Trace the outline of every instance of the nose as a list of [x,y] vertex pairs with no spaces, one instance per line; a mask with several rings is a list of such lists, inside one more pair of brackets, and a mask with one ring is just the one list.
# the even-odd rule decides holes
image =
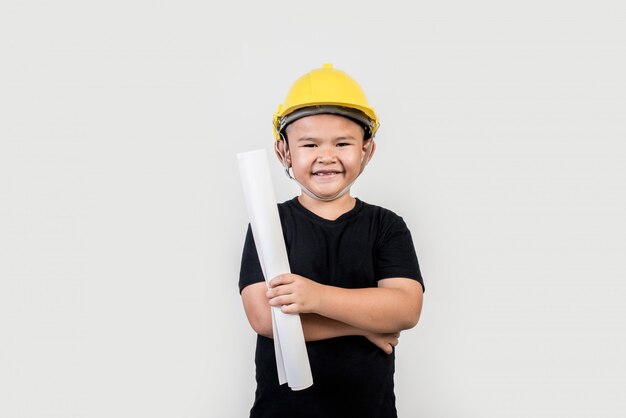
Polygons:
[[335,161],[337,156],[337,151],[336,147],[330,144],[318,147],[318,153],[317,160],[322,163],[331,163]]

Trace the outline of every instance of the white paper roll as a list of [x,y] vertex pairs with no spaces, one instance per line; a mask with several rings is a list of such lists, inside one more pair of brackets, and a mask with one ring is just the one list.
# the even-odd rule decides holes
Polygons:
[[[254,240],[266,283],[279,274],[290,273],[290,269],[278,211],[265,150],[259,150],[238,154],[239,169],[247,208]],[[279,380],[280,385],[287,383],[292,390],[300,390],[310,387],[313,383],[303,332],[299,315],[295,314],[284,314],[279,307],[272,307],[273,332]]]

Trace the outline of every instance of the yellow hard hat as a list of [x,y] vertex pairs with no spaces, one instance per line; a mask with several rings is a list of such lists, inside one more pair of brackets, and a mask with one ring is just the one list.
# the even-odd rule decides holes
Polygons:
[[323,64],[321,68],[313,70],[299,78],[291,87],[283,104],[279,105],[273,117],[274,134],[275,140],[280,140],[282,133],[288,124],[302,117],[323,113],[336,114],[352,119],[363,126],[366,131],[366,139],[374,136],[379,126],[379,120],[374,110],[369,104],[362,89],[357,82],[344,72],[333,68],[333,64]]

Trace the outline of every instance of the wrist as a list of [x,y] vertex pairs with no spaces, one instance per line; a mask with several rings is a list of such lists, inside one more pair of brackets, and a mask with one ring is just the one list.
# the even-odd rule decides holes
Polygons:
[[326,302],[328,286],[323,284],[318,284],[319,287],[318,290],[317,306],[315,308],[315,313],[319,314],[323,314],[324,310],[325,300]]

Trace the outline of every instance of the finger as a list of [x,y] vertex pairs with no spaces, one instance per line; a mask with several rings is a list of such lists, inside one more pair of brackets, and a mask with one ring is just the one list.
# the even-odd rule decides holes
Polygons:
[[284,296],[280,296],[274,297],[269,300],[269,304],[272,306],[287,305],[293,304],[294,300],[288,295],[282,295]]
[[283,283],[280,281],[282,280],[280,275],[271,279],[268,285],[270,289],[271,289]]
[[290,293],[287,288],[284,287],[284,285],[278,285],[277,287],[271,288],[266,292],[267,297],[271,297],[270,298],[288,294]]
[[270,281],[269,285],[270,289],[280,285],[290,283],[294,280],[290,279],[291,274],[282,274],[275,277]]
[[297,304],[293,303],[292,304],[284,305],[281,306],[281,311],[286,314],[294,314],[299,313],[299,309]]

